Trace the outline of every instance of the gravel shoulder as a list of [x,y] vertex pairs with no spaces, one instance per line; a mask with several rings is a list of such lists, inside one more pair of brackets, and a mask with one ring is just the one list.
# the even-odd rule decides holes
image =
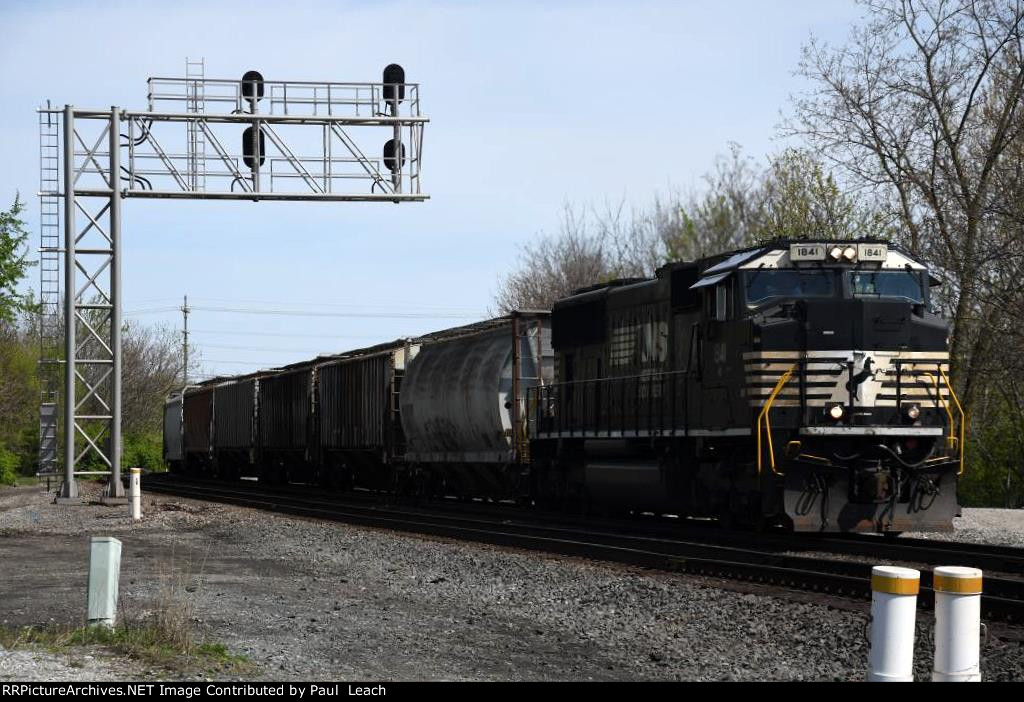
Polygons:
[[924,532],[907,532],[905,536],[911,537],[955,540],[969,542],[1024,547],[1024,509],[963,508],[961,517],[954,518],[954,529],[953,533],[939,534]]
[[[88,535],[114,535],[122,540],[121,606],[128,616],[145,616],[171,593],[187,606],[201,635],[251,659],[250,679],[489,680],[859,680],[867,667],[863,606],[831,606],[718,586],[706,579],[304,519],[157,495],[144,495],[144,521],[133,526],[126,507],[52,505],[40,487],[0,489],[0,555],[5,572],[0,581],[0,622],[6,626],[82,624]],[[96,651],[70,665],[64,657],[36,651],[0,651],[0,679],[116,679],[134,664]],[[987,679],[1024,679],[1024,646],[990,637],[983,650],[983,673]],[[988,529],[1005,531],[999,516],[965,511],[966,534],[981,535]],[[918,624],[917,676],[927,680],[931,662],[927,617]],[[158,677],[167,673],[143,669],[142,676]]]

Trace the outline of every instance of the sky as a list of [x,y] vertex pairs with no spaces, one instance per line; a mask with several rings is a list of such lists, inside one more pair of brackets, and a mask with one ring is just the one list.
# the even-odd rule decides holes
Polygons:
[[131,321],[181,329],[181,297],[189,295],[191,340],[205,375],[239,373],[466,323],[489,315],[501,276],[514,269],[519,248],[543,232],[555,232],[563,205],[620,201],[640,207],[668,188],[700,188],[701,177],[733,141],[757,159],[780,149],[776,130],[792,94],[806,87],[795,73],[801,46],[812,36],[840,43],[862,11],[852,0],[761,0],[646,2],[292,2],[59,2],[4,0],[0,5],[4,39],[0,46],[0,133],[5,167],[0,170],[0,207],[20,192],[29,202],[26,220],[37,242],[38,138],[36,107],[45,104],[145,110],[148,76],[184,76],[186,57],[203,57],[207,78],[236,78],[253,68],[270,80],[377,81],[386,63],[403,64],[407,81],[421,83],[421,109],[431,122],[425,128],[422,174],[426,203],[252,202],[125,200],[123,212],[125,310]]

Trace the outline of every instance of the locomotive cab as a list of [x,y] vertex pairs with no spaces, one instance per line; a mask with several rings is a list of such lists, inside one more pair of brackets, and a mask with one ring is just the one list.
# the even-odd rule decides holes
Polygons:
[[[879,241],[847,245],[797,244],[739,266],[737,280],[750,323],[751,344],[744,354],[744,371],[751,408],[759,413],[755,425],[761,469],[783,484],[782,504],[765,507],[785,515],[797,528],[899,531],[911,528],[949,529],[956,510],[955,488],[962,455],[962,419],[948,379],[947,324],[930,310],[929,276],[923,264]],[[772,444],[779,431],[785,435],[781,457]]]

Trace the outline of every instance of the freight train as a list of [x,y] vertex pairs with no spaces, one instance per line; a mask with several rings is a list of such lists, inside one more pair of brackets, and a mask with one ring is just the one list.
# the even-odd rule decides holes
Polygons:
[[938,283],[922,260],[888,241],[783,241],[661,267],[652,278],[615,280],[592,285],[556,302],[551,311],[520,311],[488,321],[239,377],[210,380],[169,398],[165,406],[165,458],[172,470],[231,479],[248,476],[274,484],[299,482],[343,490],[376,490],[417,497],[508,500],[555,509],[718,518],[722,523],[815,532],[949,530],[958,511],[956,488],[963,469],[965,417],[949,379],[948,324],[932,310],[931,288]]

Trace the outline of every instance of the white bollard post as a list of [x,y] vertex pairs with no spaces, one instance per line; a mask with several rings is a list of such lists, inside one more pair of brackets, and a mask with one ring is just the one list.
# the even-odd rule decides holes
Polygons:
[[90,560],[88,588],[87,617],[90,625],[102,625],[112,629],[115,623],[118,594],[119,571],[121,555],[121,542],[113,537],[92,537],[90,547]]
[[974,568],[951,566],[935,567],[933,581],[935,597],[935,650],[932,680],[943,682],[977,682],[981,680],[980,667],[980,624],[982,581],[982,570]]
[[129,495],[131,502],[132,519],[136,521],[141,519],[141,469],[133,466],[130,470]]
[[913,682],[913,654],[918,594],[920,583],[920,574],[917,570],[893,566],[875,566],[872,570],[872,597],[870,646],[868,682]]

